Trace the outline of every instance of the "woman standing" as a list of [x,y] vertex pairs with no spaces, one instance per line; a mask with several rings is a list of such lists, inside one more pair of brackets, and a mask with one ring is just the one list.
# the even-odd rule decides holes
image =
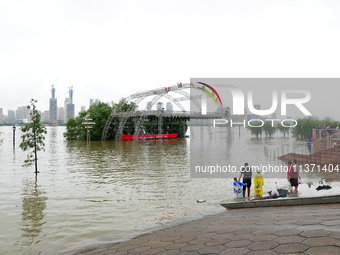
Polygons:
[[[287,180],[290,182],[290,193],[292,193],[293,191],[293,186],[294,188],[294,192],[299,192],[298,191],[298,181],[299,175],[298,170],[294,168],[291,161],[289,161],[288,164]],[[296,162],[295,159],[294,161]]]

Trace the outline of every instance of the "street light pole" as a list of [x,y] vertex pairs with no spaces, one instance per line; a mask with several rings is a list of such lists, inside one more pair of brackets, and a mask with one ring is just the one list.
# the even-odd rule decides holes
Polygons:
[[85,118],[85,122],[81,123],[84,125],[85,125],[85,129],[87,130],[87,143],[89,143],[90,139],[90,130],[92,129],[92,125],[93,125],[96,123],[91,121],[93,120],[87,115]]
[[15,133],[16,129],[15,124],[12,128],[13,132],[13,146],[15,146]]

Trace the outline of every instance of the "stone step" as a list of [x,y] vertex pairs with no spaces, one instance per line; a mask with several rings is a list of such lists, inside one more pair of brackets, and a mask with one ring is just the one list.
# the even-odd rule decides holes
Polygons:
[[220,205],[228,209],[242,209],[246,208],[265,207],[289,206],[304,205],[323,204],[340,203],[340,195],[335,195],[331,196],[309,197],[299,198],[301,197],[289,198],[278,198],[274,199],[254,200],[238,202],[224,203]]

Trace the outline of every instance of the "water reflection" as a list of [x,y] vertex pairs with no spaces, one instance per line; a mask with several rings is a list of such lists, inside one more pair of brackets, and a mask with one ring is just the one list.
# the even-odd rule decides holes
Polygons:
[[43,221],[44,217],[44,211],[46,208],[46,200],[48,199],[45,195],[46,192],[37,184],[37,174],[33,180],[29,180],[27,179],[23,181],[22,217],[21,227],[23,240],[23,245],[30,246],[33,244],[39,243],[43,239],[38,237],[42,230],[42,226],[46,223]]

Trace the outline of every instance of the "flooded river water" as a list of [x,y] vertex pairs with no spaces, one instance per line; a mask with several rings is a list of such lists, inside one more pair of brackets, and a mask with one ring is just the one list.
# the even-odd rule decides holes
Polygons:
[[[200,139],[199,131],[190,139],[119,142],[109,141],[87,142],[66,141],[63,136],[66,127],[47,127],[45,151],[39,153],[38,167],[40,172],[36,178],[33,167],[26,168],[22,166],[27,154],[19,148],[21,132],[17,127],[15,147],[12,146],[12,127],[0,127],[0,137],[4,139],[0,147],[1,162],[0,209],[1,229],[0,254],[71,254],[86,248],[128,239],[142,233],[199,218],[205,215],[217,213],[225,210],[219,203],[235,200],[231,185],[232,180],[228,178],[191,178],[189,169],[190,161],[190,143],[194,139]],[[241,165],[246,160],[252,162],[266,161],[275,164],[282,164],[272,161],[265,156],[263,151],[264,145],[275,147],[283,143],[292,143],[293,138],[253,139],[245,129],[238,138],[238,129],[227,146],[220,156],[226,155],[234,164]],[[279,178],[267,178],[265,189],[270,189],[276,181],[283,185],[285,181]],[[320,177],[306,176],[306,180]],[[205,200],[205,203],[197,203],[197,200]]]

